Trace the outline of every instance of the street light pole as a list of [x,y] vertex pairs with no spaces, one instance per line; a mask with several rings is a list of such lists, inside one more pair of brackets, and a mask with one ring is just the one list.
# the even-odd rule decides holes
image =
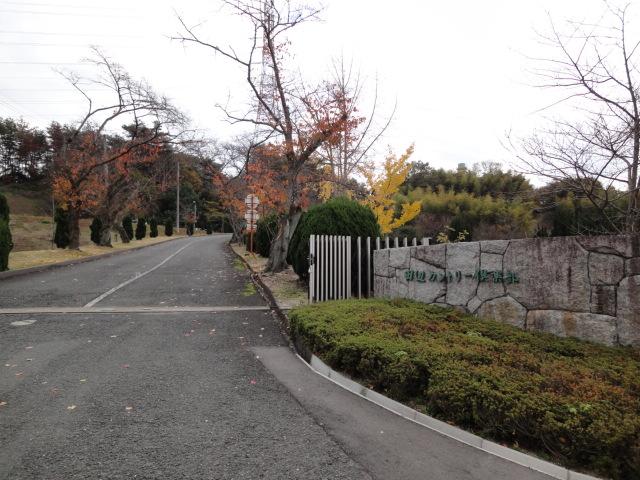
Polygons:
[[196,228],[197,222],[197,206],[195,201],[193,201],[194,213],[194,233]]

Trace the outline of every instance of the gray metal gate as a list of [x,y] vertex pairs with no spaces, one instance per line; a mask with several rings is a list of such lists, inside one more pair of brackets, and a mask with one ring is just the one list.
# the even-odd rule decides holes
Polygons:
[[[384,244],[380,237],[376,237],[374,246],[371,237],[359,237],[324,235],[311,235],[309,241],[309,299],[310,303],[340,299],[347,299],[353,296],[359,298],[373,296],[372,268],[373,264],[372,249],[378,250],[382,248],[389,249],[409,246],[409,239],[405,237],[401,243],[398,237],[394,238],[393,247],[389,237],[385,237]],[[421,243],[425,246],[429,244],[431,238],[423,238]],[[411,242],[412,247],[419,243],[414,237]]]

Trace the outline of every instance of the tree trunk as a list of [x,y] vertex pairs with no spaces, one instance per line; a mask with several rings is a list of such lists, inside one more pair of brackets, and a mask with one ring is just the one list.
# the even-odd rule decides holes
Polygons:
[[278,228],[278,233],[273,242],[266,269],[266,271],[277,273],[288,268],[288,264],[286,260],[290,241],[302,215],[302,211],[298,208],[292,209],[294,211],[289,215],[284,217],[279,221]]
[[108,222],[103,222],[99,234],[99,246],[112,247],[111,238],[111,229],[112,225]]
[[68,209],[69,219],[69,249],[79,250],[80,246],[80,228],[79,224],[80,216],[80,212],[78,208],[74,205],[70,204]]
[[131,240],[127,234],[127,233],[120,223],[115,226],[115,230],[119,233],[121,237],[122,243],[128,244]]

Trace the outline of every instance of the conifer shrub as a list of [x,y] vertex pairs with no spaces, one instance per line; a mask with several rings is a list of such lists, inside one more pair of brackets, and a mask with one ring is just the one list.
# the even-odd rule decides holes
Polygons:
[[94,218],[90,226],[90,232],[91,232],[90,236],[91,240],[94,244],[99,245],[100,243],[100,232],[102,228],[102,222],[98,217],[94,217]]
[[166,220],[164,224],[164,235],[168,237],[172,236],[173,234],[173,221],[169,219],[170,220]]
[[67,211],[63,209],[58,207],[55,211],[54,217],[55,225],[54,242],[57,248],[67,248],[70,243],[70,225],[68,213]]
[[536,452],[570,468],[585,470],[613,479],[640,479],[640,351],[629,347],[608,347],[572,338],[563,338],[540,332],[527,331],[489,319],[482,319],[450,309],[403,299],[370,299],[326,302],[294,309],[289,315],[291,336],[302,343],[331,366],[373,389],[435,417],[499,442]]
[[132,218],[129,214],[123,219],[122,224],[122,226],[130,241],[134,238],[133,225]]
[[186,233],[188,236],[192,236],[194,233],[194,224],[190,222],[186,224]]
[[140,240],[144,238],[145,238],[147,229],[146,226],[146,222],[145,218],[141,217],[139,217],[136,225],[135,236],[136,240]]
[[256,225],[256,231],[254,235],[254,246],[256,253],[264,257],[269,257],[272,242],[277,233],[278,227],[278,216],[275,214],[271,214],[259,219]]
[[13,246],[12,238],[9,225],[9,206],[4,195],[0,194],[0,271],[4,271],[8,269],[8,263],[10,251],[12,250]]
[[155,217],[151,219],[149,223],[150,229],[150,235],[148,235],[152,238],[154,238],[158,237],[158,223]]
[[213,226],[212,222],[207,222],[206,227],[206,233],[207,235],[211,235],[213,232]]
[[[311,207],[301,218],[290,243],[287,260],[292,266],[297,275],[304,281],[308,281],[309,255],[309,235],[338,235],[351,236],[354,242],[357,236],[366,237],[375,237],[380,235],[380,229],[374,214],[371,209],[347,198],[342,197],[333,199],[325,203]],[[357,257],[352,254],[352,271],[357,271]],[[352,279],[357,282],[355,274]]]
[[12,238],[8,221],[0,218],[0,271],[4,271],[8,269],[9,254],[13,247]]

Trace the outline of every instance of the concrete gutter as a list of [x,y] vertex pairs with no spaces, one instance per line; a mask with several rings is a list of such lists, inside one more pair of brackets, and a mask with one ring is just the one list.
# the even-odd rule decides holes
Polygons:
[[0,273],[0,281],[6,279],[18,277],[24,275],[53,270],[59,268],[107,258],[117,255],[131,252],[145,248],[163,244],[183,238],[187,238],[189,237],[178,236],[180,237],[171,238],[164,241],[123,250],[116,250],[107,253],[54,263],[47,264],[15,270],[8,270]]
[[273,294],[246,260],[239,254],[229,247],[243,262],[251,273],[251,277],[260,292],[281,322],[283,329],[283,334],[295,351],[297,357],[314,372],[344,389],[397,415],[459,442],[511,462],[534,470],[560,480],[602,480],[600,478],[577,472],[488,440],[442,421],[424,414],[408,407],[379,393],[367,388],[334,370],[323,362],[299,339],[292,340],[289,335],[289,320],[282,307],[278,303]]

